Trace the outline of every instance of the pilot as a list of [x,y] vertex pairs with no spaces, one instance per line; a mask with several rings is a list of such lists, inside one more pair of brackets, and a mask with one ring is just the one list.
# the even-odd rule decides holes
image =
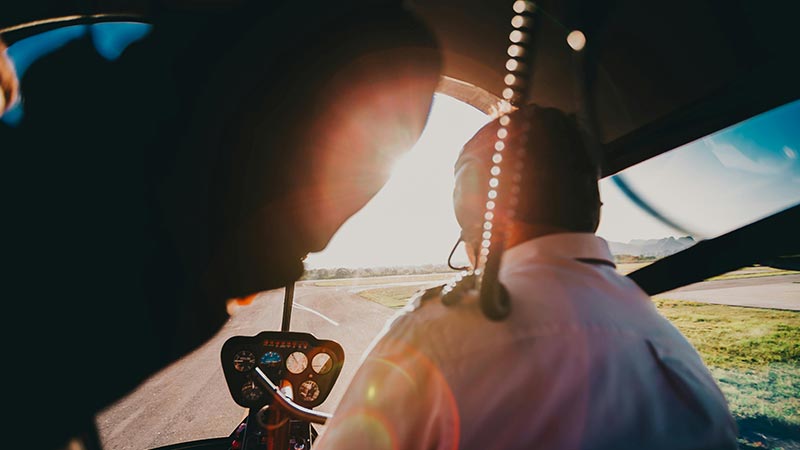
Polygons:
[[[512,114],[512,126],[528,119],[530,129],[515,220],[507,222],[507,247],[498,276],[510,295],[511,314],[502,321],[490,320],[482,313],[475,290],[466,290],[456,300],[443,301],[440,288],[421,293],[387,326],[357,372],[320,441],[318,448],[409,449],[737,449],[737,428],[722,393],[694,348],[655,308],[649,297],[632,281],[617,272],[607,242],[595,235],[600,216],[597,167],[590,155],[590,142],[573,117],[557,110],[531,105]],[[497,120],[486,125],[465,145],[455,165],[454,209],[470,254],[480,247],[490,169],[499,125]]]

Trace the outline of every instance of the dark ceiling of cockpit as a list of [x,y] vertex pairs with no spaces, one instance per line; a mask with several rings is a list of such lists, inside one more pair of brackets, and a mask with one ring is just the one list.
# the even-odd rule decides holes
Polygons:
[[[575,0],[545,0],[538,2],[541,12],[536,42],[536,65],[534,71],[532,101],[573,111],[581,105],[578,95],[585,72],[576,69],[579,61],[589,61],[591,87],[588,105],[594,107],[598,133],[605,147],[608,174],[779,105],[800,97],[800,65],[796,56],[800,39],[794,30],[800,11],[798,2],[774,2],[714,0],[681,0],[666,2]],[[513,0],[412,0],[407,2],[433,29],[445,52],[445,75],[466,82],[499,96],[502,90]],[[121,13],[153,14],[153,0],[78,1],[30,0],[2,7],[0,28],[39,19],[76,14]],[[587,48],[578,55],[565,42],[569,30],[581,29],[587,37]],[[170,3],[199,4],[211,9],[223,4],[245,7],[246,0],[198,0],[194,2],[174,0]],[[342,8],[369,8],[373,1],[341,2]],[[314,3],[308,2],[308,12],[313,15]]]

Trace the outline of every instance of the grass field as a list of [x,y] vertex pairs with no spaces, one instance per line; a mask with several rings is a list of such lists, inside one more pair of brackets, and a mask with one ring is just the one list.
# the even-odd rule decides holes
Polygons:
[[757,448],[785,449],[800,448],[800,312],[738,307],[661,299],[656,299],[655,303],[660,312],[674,324],[697,349],[718,382],[739,425],[742,438],[741,447],[746,449]]
[[734,279],[767,277],[785,275],[798,274],[800,272],[796,271],[777,269],[769,267],[753,267],[749,268],[745,268],[725,274],[710,278],[709,281],[720,280]]
[[423,284],[421,285],[399,286],[366,290],[359,293],[362,297],[394,309],[402,308],[416,292],[429,284]]

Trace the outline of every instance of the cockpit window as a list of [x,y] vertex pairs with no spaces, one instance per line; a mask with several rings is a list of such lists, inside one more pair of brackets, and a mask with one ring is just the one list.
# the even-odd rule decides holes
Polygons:
[[[35,62],[41,58],[56,51],[74,40],[89,36],[99,55],[110,61],[116,60],[129,45],[147,36],[153,27],[149,24],[134,22],[105,22],[88,25],[79,25],[67,26],[35,35],[14,43],[8,47],[7,53],[14,64],[18,75],[22,80],[27,69]],[[24,115],[24,93],[25,86],[23,82],[22,89],[22,101],[18,103],[0,119],[5,125],[15,126],[22,122]]]
[[604,182],[613,185],[643,210],[680,234],[691,235],[696,239],[713,238],[800,203],[800,127],[800,101],[795,101],[636,165]]

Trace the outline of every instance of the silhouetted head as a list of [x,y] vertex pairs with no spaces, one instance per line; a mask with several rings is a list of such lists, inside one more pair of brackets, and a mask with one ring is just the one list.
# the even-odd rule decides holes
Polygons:
[[[526,119],[530,128],[523,164],[514,226],[527,229],[537,228],[544,231],[537,234],[556,232],[595,232],[598,226],[601,206],[598,189],[598,168],[592,156],[590,140],[573,115],[568,115],[556,109],[529,105],[510,114],[509,137],[505,140],[506,146],[503,156],[512,160],[504,167],[513,167],[513,156],[519,147],[520,132]],[[455,212],[465,240],[473,244],[480,242],[489,185],[490,171],[493,166],[494,146],[498,139],[499,120],[494,120],[482,128],[464,147],[455,165],[456,183],[454,193]],[[508,196],[511,192],[500,190],[500,196]],[[508,185],[511,178],[503,178]]]

